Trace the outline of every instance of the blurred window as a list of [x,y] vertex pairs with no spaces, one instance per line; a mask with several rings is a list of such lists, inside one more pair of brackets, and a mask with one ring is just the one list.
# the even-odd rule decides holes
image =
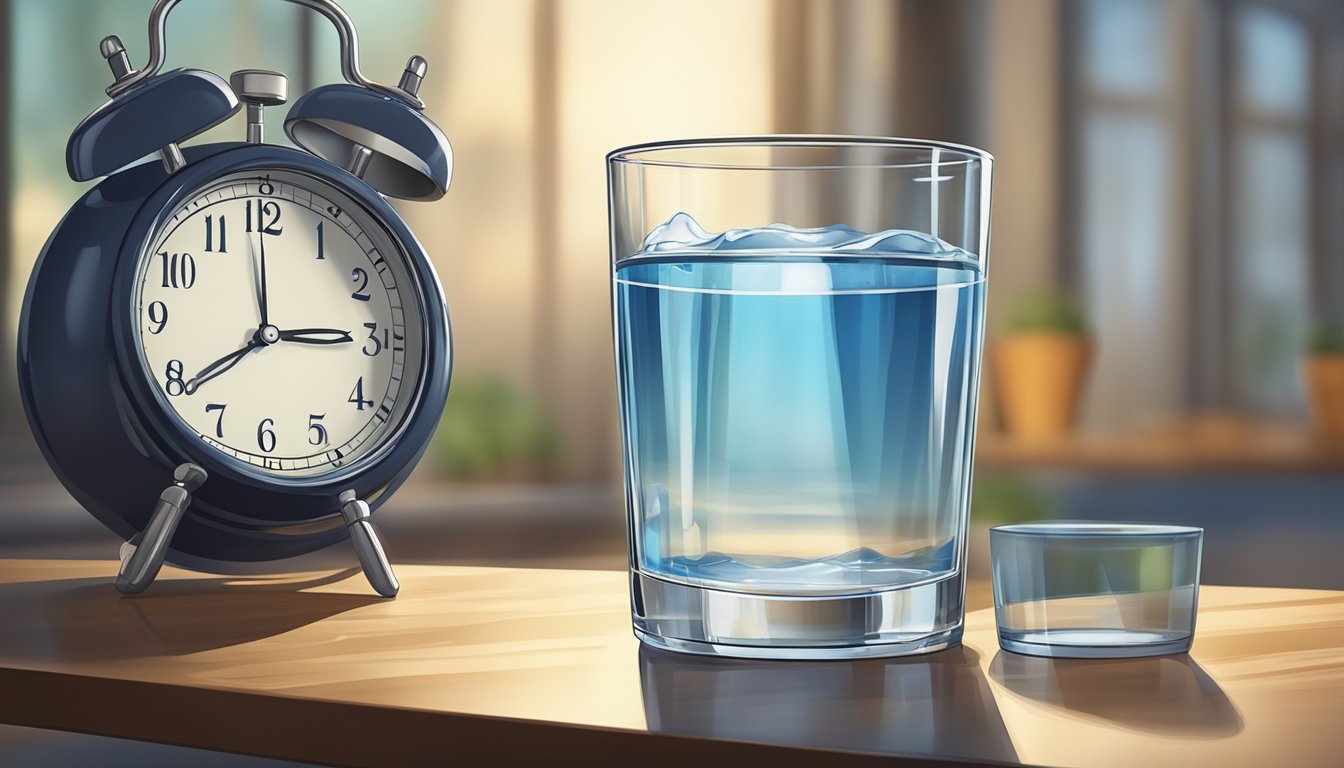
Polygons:
[[[1313,25],[1313,18],[1340,21],[1340,9],[1327,3],[1170,3],[1157,0],[1084,0],[1067,15],[1072,89],[1065,100],[1073,153],[1069,166],[1075,194],[1063,214],[1076,220],[1072,269],[1091,314],[1099,346],[1088,423],[1108,427],[1122,426],[1145,412],[1171,413],[1194,408],[1230,408],[1261,415],[1294,416],[1305,412],[1299,364],[1314,315],[1325,316],[1342,291],[1344,227],[1336,213],[1344,203],[1344,98],[1344,38],[1337,23]],[[1335,85],[1327,91],[1317,84],[1327,75]],[[1332,94],[1328,109],[1321,106],[1321,92]]]
[[1311,40],[1303,20],[1262,7],[1250,6],[1238,9],[1233,16],[1232,122],[1232,190],[1229,254],[1233,261],[1230,313],[1232,394],[1238,404],[1259,411],[1282,413],[1300,409],[1302,400],[1299,365],[1310,322],[1309,257],[1311,229],[1309,134],[1311,116]]
[[[1335,95],[1327,104],[1329,122],[1325,129],[1325,144],[1328,199],[1338,206],[1344,205],[1344,95],[1344,51],[1344,32],[1331,41],[1327,55],[1327,68],[1324,93]],[[1344,217],[1327,209],[1323,230],[1323,242],[1319,258],[1323,267],[1316,293],[1316,304],[1321,308],[1320,321],[1344,326]]]
[[1244,106],[1263,116],[1280,116],[1303,121],[1309,108],[1310,61],[1310,41],[1303,21],[1267,7],[1247,6],[1237,10],[1234,23],[1238,72],[1239,96]]
[[1173,7],[1158,0],[1090,0],[1079,7],[1081,72],[1076,168],[1079,263],[1075,270],[1098,347],[1085,422],[1101,428],[1125,427],[1138,409],[1174,409],[1180,405],[1184,375],[1183,334],[1172,332],[1182,324],[1180,251],[1174,245],[1172,213],[1173,132],[1170,117],[1172,47],[1168,38]]
[[[98,182],[76,183],[68,178],[63,160],[68,136],[81,119],[107,98],[103,90],[111,81],[111,74],[98,50],[102,36],[118,33],[137,67],[147,60],[146,22],[152,4],[146,0],[131,2],[89,2],[85,0],[45,0],[9,3],[11,26],[10,52],[14,63],[7,71],[10,107],[10,189],[22,191],[9,201],[12,233],[1,268],[7,270],[7,279],[0,282],[6,292],[5,315],[0,322],[10,339],[17,333],[18,316],[29,273],[47,237],[77,198]],[[291,4],[252,1],[185,3],[173,11],[168,20],[165,70],[186,66],[207,69],[227,78],[231,71],[248,67],[274,69],[290,74],[292,95],[298,86],[294,79],[302,70],[301,15],[308,12]],[[240,112],[229,124],[187,143],[243,139],[246,117]],[[281,126],[287,106],[269,110],[267,139],[274,142],[286,143]],[[58,89],[62,98],[51,98],[52,88]]]
[[1162,34],[1166,12],[1162,4],[1156,0],[1131,1],[1087,0],[1083,14],[1085,44],[1082,48],[1086,78],[1091,88],[1106,94],[1150,97],[1159,93],[1169,75],[1168,57]]

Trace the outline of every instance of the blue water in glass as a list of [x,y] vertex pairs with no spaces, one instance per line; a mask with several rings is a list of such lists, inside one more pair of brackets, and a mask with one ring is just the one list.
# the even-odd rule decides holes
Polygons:
[[863,234],[841,228],[802,231],[780,226],[669,238],[676,219],[651,235],[643,252],[616,264],[618,364],[636,567],[671,582],[750,592],[788,594],[851,594],[934,581],[957,572],[964,542],[980,350],[984,282],[976,258],[920,233]]

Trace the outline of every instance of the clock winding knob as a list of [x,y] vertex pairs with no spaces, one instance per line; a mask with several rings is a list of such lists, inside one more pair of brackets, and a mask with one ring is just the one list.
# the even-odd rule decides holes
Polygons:
[[260,144],[264,141],[264,130],[262,113],[263,107],[283,105],[287,100],[287,77],[279,72],[256,69],[246,69],[233,72],[230,77],[230,85],[240,100],[247,104],[247,142]]

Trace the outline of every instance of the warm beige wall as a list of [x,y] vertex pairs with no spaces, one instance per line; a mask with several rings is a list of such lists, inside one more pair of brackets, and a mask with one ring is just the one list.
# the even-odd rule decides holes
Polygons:
[[[542,0],[458,0],[440,5],[438,18],[424,21],[447,31],[426,90],[431,114],[451,137],[457,153],[457,170],[450,196],[436,206],[404,206],[441,270],[456,330],[456,373],[500,371],[543,399],[560,421],[566,448],[564,475],[571,480],[616,481],[619,465],[610,324],[604,154],[620,145],[663,138],[802,130],[889,134],[903,106],[928,100],[900,94],[894,42],[899,36],[901,14],[895,5],[846,0],[842,13],[824,3],[696,0],[577,0],[545,6]],[[984,105],[985,144],[998,156],[992,237],[991,318],[1014,297],[1050,283],[1059,253],[1055,210],[1058,152],[1056,0],[987,3]],[[800,20],[829,19],[826,35]]]
[[[902,20],[899,6],[845,0],[842,14],[824,3],[692,0],[577,0],[549,5],[549,21],[542,0],[454,0],[425,22],[446,31],[426,89],[431,114],[450,136],[457,152],[457,169],[451,194],[438,206],[403,206],[440,267],[456,330],[456,373],[500,371],[544,400],[560,421],[566,447],[564,475],[572,480],[615,481],[619,465],[611,342],[603,155],[615,147],[634,142],[684,136],[804,130],[889,134],[923,96],[899,93],[898,58],[892,51]],[[1016,297],[1052,284],[1059,255],[1058,207],[1059,152],[1057,0],[985,2],[983,78],[982,125],[970,126],[996,156],[990,290],[991,324]],[[813,18],[831,18],[824,36],[809,22]]]
[[434,260],[444,287],[454,331],[455,375],[498,370],[520,384],[529,383],[536,273],[532,266],[538,238],[534,197],[537,169],[533,28],[534,1],[481,2],[477,0],[441,3],[437,17],[422,22],[447,32],[431,58],[429,75],[422,91],[431,117],[439,124],[454,146],[455,171],[449,194],[439,203],[398,205]]
[[993,197],[989,294],[991,319],[1018,296],[1053,285],[1056,266],[1060,257],[1058,206],[1061,147],[1059,104],[1060,87],[1057,25],[1059,0],[1016,0],[989,3],[987,87],[987,147],[996,157]]
[[692,136],[760,133],[772,129],[770,1],[744,0],[728,3],[717,0],[584,0],[557,4],[558,161],[557,174],[558,231],[554,233],[558,305],[554,320],[557,368],[549,390],[568,437],[568,457],[576,473],[585,478],[618,477],[619,467],[609,300],[610,293],[604,155],[613,148],[636,142]]
[[[1056,285],[1061,244],[1058,220],[1061,146],[1058,17],[1060,0],[1016,0],[984,4],[989,17],[986,28],[985,109],[986,148],[995,155],[987,309],[990,340],[1008,309],[1018,298]],[[993,376],[987,352],[981,392],[981,428],[991,430],[998,422]]]
[[569,480],[616,482],[620,471],[611,329],[604,155],[629,143],[688,136],[756,133],[772,131],[771,2],[762,0],[723,3],[712,0],[567,0],[456,1],[442,4],[437,18],[423,21],[447,31],[423,93],[455,149],[456,167],[452,190],[441,204],[401,206],[436,261],[449,301],[455,332],[455,376],[498,370],[541,398],[559,420],[565,446],[563,474]]

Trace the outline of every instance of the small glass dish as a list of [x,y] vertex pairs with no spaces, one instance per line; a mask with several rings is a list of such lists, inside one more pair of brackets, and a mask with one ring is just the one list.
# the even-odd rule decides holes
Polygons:
[[1036,656],[1076,658],[1108,658],[1150,656],[1187,652],[1191,645],[1196,617],[1203,528],[1170,525],[1060,521],[995,526],[990,533],[994,599],[1000,645],[1004,650]]

